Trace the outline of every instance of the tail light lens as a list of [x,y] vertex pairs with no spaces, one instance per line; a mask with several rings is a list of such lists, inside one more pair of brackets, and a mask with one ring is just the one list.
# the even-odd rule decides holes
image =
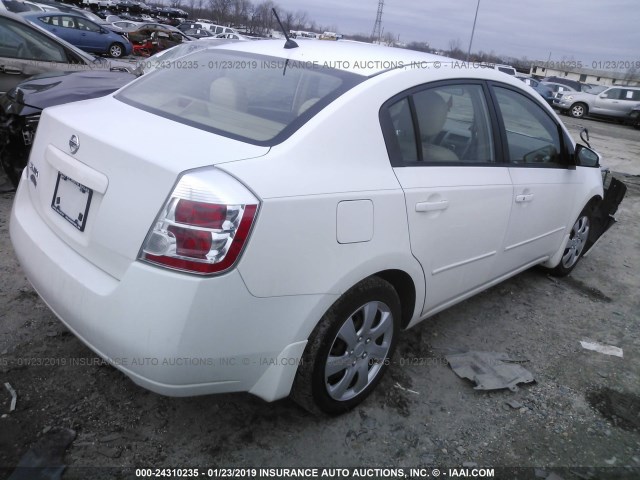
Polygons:
[[221,273],[230,269],[237,261],[247,241],[259,207],[259,201],[247,188],[234,178],[223,172],[214,168],[209,168],[188,173],[181,178],[150,230],[139,255],[141,260],[164,267],[202,275]]

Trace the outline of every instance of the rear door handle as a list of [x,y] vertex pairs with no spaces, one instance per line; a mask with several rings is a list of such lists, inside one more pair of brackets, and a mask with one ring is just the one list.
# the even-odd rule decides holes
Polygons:
[[446,200],[440,200],[442,201],[430,202],[420,202],[416,204],[416,212],[429,212],[433,211],[446,210],[450,203]]
[[515,203],[520,203],[529,202],[533,200],[534,196],[534,194],[523,194],[519,195],[516,195],[515,201],[517,202]]

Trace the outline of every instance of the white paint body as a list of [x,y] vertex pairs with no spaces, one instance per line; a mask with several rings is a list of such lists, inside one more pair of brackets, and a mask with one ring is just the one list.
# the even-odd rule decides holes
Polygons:
[[[281,144],[269,148],[247,144],[161,118],[108,97],[44,110],[29,162],[37,171],[37,187],[29,180],[30,168],[25,169],[12,210],[10,233],[18,258],[33,286],[60,320],[93,350],[145,388],[164,394],[180,396],[245,390],[270,401],[288,395],[308,337],[329,307],[348,289],[366,277],[391,269],[406,273],[415,287],[415,305],[404,306],[413,312],[405,326],[412,326],[425,318],[535,264],[557,265],[575,218],[591,198],[603,195],[599,169],[533,169],[465,166],[391,167],[378,115],[381,104],[400,92],[420,84],[452,78],[475,78],[498,81],[532,93],[521,81],[489,69],[415,69],[394,69],[369,78],[328,105]],[[251,236],[236,267],[220,276],[200,277],[156,267],[136,260],[146,234],[182,172],[212,164],[244,183],[261,202]],[[327,42],[301,42],[301,48],[283,52],[281,42],[250,42],[223,47],[320,61],[325,50],[335,58],[385,57],[433,61],[433,57],[401,50]],[[95,190],[85,231],[78,231],[50,207],[58,171]],[[73,134],[83,142],[77,154],[70,155],[67,143]],[[517,195],[536,195],[533,202],[516,202]],[[121,129],[123,117],[133,128]]]

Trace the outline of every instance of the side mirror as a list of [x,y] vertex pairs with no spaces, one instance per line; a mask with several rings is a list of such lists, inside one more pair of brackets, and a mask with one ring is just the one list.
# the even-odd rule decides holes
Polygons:
[[575,154],[576,162],[577,166],[588,167],[599,167],[600,163],[600,157],[598,153],[591,149],[581,144],[577,144],[576,147]]
[[608,98],[608,94],[607,93],[603,93],[599,95],[599,97],[604,99],[607,98]]

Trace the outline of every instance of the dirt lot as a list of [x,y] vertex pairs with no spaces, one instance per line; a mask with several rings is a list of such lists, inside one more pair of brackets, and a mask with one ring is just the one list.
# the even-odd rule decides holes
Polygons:
[[[17,408],[9,414],[10,394],[0,385],[0,477],[8,475],[37,440],[44,440],[59,428],[72,428],[77,434],[63,456],[67,469],[63,478],[92,478],[118,476],[117,469],[88,470],[83,467],[213,467],[217,466],[274,467],[472,466],[501,467],[538,467],[542,470],[521,472],[519,478],[553,478],[552,473],[563,478],[640,478],[640,281],[640,131],[614,124],[580,121],[591,129],[592,146],[602,152],[630,188],[618,214],[619,221],[567,279],[556,280],[537,270],[528,271],[426,321],[402,337],[391,368],[376,392],[359,409],[337,418],[314,418],[287,400],[269,404],[245,394],[170,399],[142,390],[113,368],[91,363],[96,357],[58,322],[29,286],[13,254],[8,235],[8,220],[13,194],[0,194],[0,384],[8,382],[17,392]],[[445,354],[466,349],[501,352],[529,360],[523,365],[534,374],[536,382],[519,388],[489,393],[474,390],[471,383],[457,377],[443,359]],[[621,358],[583,349],[579,342],[586,339],[622,348],[625,357]],[[85,366],[60,366],[61,360],[86,359]],[[577,122],[564,117],[577,139]]]

